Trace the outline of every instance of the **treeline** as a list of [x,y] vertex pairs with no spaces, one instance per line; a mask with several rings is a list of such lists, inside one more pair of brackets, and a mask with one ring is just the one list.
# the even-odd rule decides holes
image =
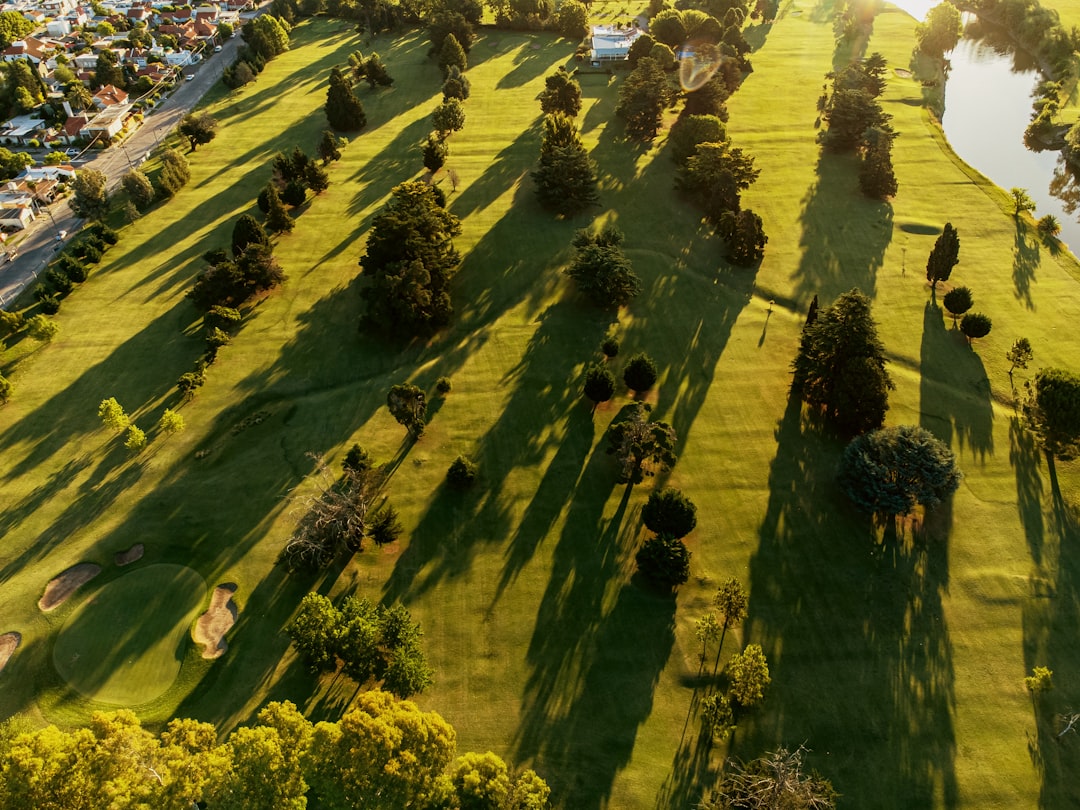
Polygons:
[[241,31],[245,44],[238,54],[234,63],[225,69],[222,76],[222,82],[231,89],[235,89],[251,82],[264,68],[267,62],[289,49],[289,34],[292,24],[285,18],[272,13],[258,16],[244,25]]
[[214,725],[188,718],[172,719],[159,734],[143,728],[135,714],[128,710],[95,713],[87,728],[25,730],[16,719],[0,725],[0,807],[4,810],[95,810],[102,807],[151,807],[157,810],[189,810],[196,806],[224,810],[300,809],[312,802],[327,810],[380,810],[410,807],[420,810],[484,808],[491,810],[544,810],[551,791],[533,770],[513,772],[498,755],[466,753],[456,758],[456,731],[436,712],[422,712],[414,703],[397,699],[385,692],[361,693],[340,721],[311,723],[289,702],[268,704],[257,716],[257,723],[235,729],[220,743]]

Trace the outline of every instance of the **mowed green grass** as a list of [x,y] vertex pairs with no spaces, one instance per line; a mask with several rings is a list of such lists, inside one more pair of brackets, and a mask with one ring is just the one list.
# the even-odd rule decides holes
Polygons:
[[67,683],[91,700],[122,707],[149,703],[172,687],[191,642],[190,629],[207,595],[206,583],[194,569],[174,564],[155,564],[133,570],[87,594],[77,593],[78,604],[57,636],[53,652],[54,665]]
[[[361,93],[370,122],[331,169],[332,188],[311,203],[275,249],[290,280],[255,308],[184,413],[189,428],[132,460],[96,425],[96,402],[114,394],[145,428],[177,401],[171,385],[201,351],[195,314],[183,297],[207,248],[227,245],[232,220],[252,207],[275,151],[317,143],[327,69],[365,44],[343,24],[321,21],[297,29],[294,50],[271,63],[255,85],[207,105],[224,126],[218,139],[192,156],[193,182],[171,203],[140,220],[60,313],[61,337],[13,369],[18,395],[0,413],[4,538],[2,627],[25,635],[5,672],[0,708],[76,722],[88,706],[36,693],[59,620],[35,610],[43,584],[68,565],[146,542],[148,561],[190,564],[210,584],[235,580],[240,616],[225,657],[202,669],[185,665],[177,686],[150,707],[153,720],[178,712],[232,727],[269,699],[292,698],[314,717],[337,715],[352,690],[316,683],[290,655],[284,624],[307,588],[402,600],[422,623],[438,682],[419,701],[455,724],[461,750],[492,750],[543,773],[563,808],[689,807],[726,750],[702,745],[690,720],[700,649],[692,628],[721,580],[735,574],[751,587],[751,620],[727,639],[762,643],[776,679],[765,706],[738,731],[730,750],[742,756],[803,742],[852,807],[958,807],[1070,806],[1069,750],[1054,748],[1051,721],[1038,727],[1021,679],[1033,664],[1050,664],[1058,687],[1043,717],[1075,700],[1073,569],[1061,548],[1077,537],[1068,518],[1076,471],[1058,464],[1063,499],[1054,503],[1044,465],[1013,427],[1004,352],[1017,335],[1031,338],[1040,364],[1075,364],[1078,340],[1059,313],[1076,311],[1078,287],[1063,264],[1013,222],[931,137],[915,82],[892,79],[885,103],[902,135],[893,151],[902,190],[890,206],[862,200],[849,159],[819,156],[813,127],[817,94],[834,58],[829,19],[798,2],[774,26],[753,30],[755,71],[731,101],[730,133],[755,155],[763,174],[744,202],[762,214],[771,243],[758,272],[728,270],[716,242],[674,193],[663,138],[649,149],[623,141],[613,114],[618,82],[583,76],[582,133],[601,171],[602,207],[594,219],[620,225],[645,291],[618,320],[584,306],[561,276],[573,230],[590,221],[554,222],[536,207],[527,175],[539,147],[537,92],[573,47],[548,37],[486,31],[472,51],[466,129],[452,137],[450,165],[460,181],[448,204],[463,220],[454,327],[431,342],[403,348],[358,334],[357,264],[367,223],[394,184],[419,174],[419,148],[440,83],[422,35],[373,42],[397,80],[392,90]],[[837,445],[803,426],[787,402],[788,370],[809,298],[827,301],[855,284],[872,296],[897,385],[889,422],[921,422],[952,443],[968,476],[950,511],[927,526],[928,539],[883,545],[834,488]],[[272,563],[313,486],[311,451],[335,464],[354,440],[396,467],[388,491],[407,529],[397,547],[368,551],[318,580],[285,577]],[[678,429],[681,459],[670,475],[629,489],[618,485],[601,438],[626,395],[591,414],[579,395],[580,374],[609,330],[623,338],[623,356],[646,349],[663,369],[653,411]],[[649,593],[632,578],[641,503],[659,483],[680,486],[699,505],[699,527],[689,538],[694,576],[674,600]],[[949,218],[962,234],[962,260],[953,278],[972,287],[995,330],[971,352],[932,307],[922,271],[937,228]],[[413,448],[382,406],[388,386],[409,379],[429,390],[445,374],[455,385]],[[906,68],[914,22],[897,11],[879,14],[870,46]],[[447,465],[461,452],[479,460],[482,480],[464,496],[441,486]]]

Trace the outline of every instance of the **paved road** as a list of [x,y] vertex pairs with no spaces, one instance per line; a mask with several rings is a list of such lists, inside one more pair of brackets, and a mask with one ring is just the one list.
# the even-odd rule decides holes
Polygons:
[[[124,174],[137,165],[173,131],[180,121],[218,80],[227,66],[233,62],[243,40],[238,35],[225,43],[221,52],[215,53],[193,68],[186,68],[184,73],[193,73],[195,77],[192,81],[183,80],[167,99],[145,118],[141,127],[122,144],[94,154],[93,158],[78,163],[76,168],[93,168],[106,174],[109,192],[115,190]],[[6,308],[27,287],[32,285],[65,241],[73,236],[81,224],[65,199],[52,205],[47,213],[44,209],[25,232],[17,247],[17,258],[0,266],[0,307]],[[64,240],[57,239],[61,233],[67,233]]]

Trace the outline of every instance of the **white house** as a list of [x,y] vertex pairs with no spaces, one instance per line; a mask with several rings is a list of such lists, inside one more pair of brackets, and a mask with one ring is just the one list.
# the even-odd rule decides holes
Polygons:
[[51,36],[59,38],[70,34],[72,30],[72,26],[69,20],[63,19],[55,19],[49,21],[46,25],[47,33]]
[[596,65],[622,61],[626,60],[631,45],[642,35],[643,31],[636,27],[619,29],[609,26],[594,26],[592,30],[590,59],[592,63]]

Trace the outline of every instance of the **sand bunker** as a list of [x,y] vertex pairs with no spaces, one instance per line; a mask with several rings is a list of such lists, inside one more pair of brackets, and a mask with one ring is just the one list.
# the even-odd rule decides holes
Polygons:
[[0,636],[0,672],[2,672],[8,661],[21,642],[21,634],[17,632],[8,632]]
[[209,608],[196,622],[192,635],[195,642],[203,646],[202,658],[215,659],[224,654],[228,646],[224,638],[225,633],[234,625],[239,612],[231,597],[237,589],[236,583],[226,583],[216,587],[213,592]]
[[144,544],[136,544],[126,551],[118,552],[114,555],[114,560],[116,565],[122,567],[141,559],[144,553]]
[[80,563],[68,569],[49,582],[42,597],[37,604],[44,613],[50,611],[61,605],[81,586],[95,577],[102,570],[99,565],[91,563]]

